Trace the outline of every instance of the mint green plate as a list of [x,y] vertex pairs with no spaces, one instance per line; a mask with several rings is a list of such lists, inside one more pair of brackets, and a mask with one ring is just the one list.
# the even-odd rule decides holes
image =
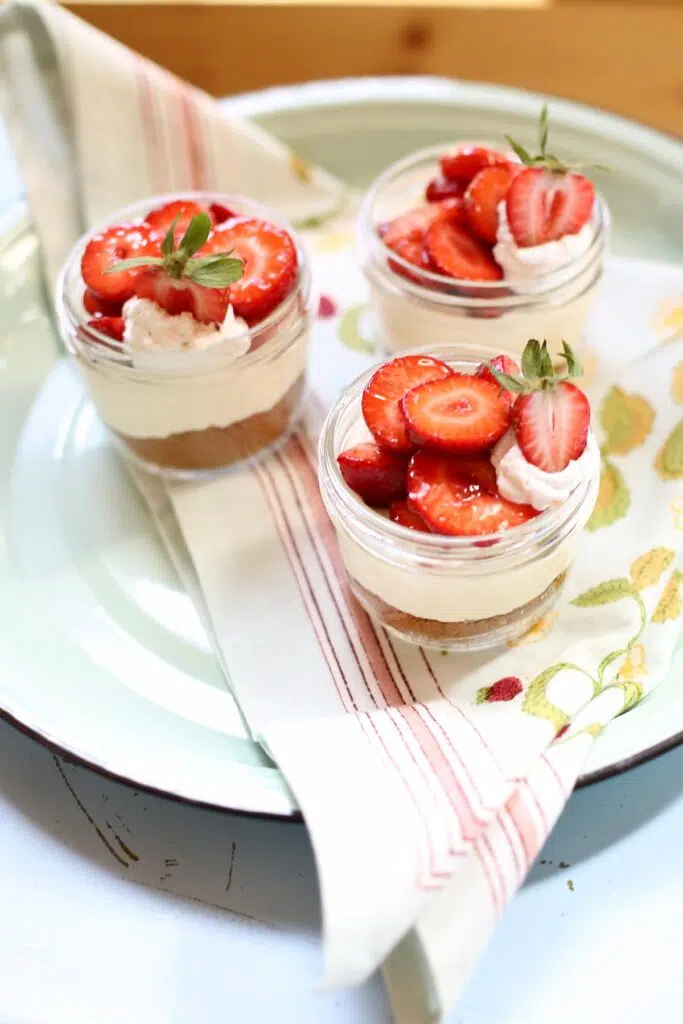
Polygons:
[[[258,814],[293,816],[297,809],[279,772],[249,740],[193,608],[178,583],[142,505],[126,479],[75,377],[61,359],[45,312],[39,278],[36,239],[21,203],[13,202],[0,231],[0,498],[0,710],[37,736],[98,769],[148,788],[200,803]],[[231,105],[355,186],[364,186],[385,163],[419,146],[460,137],[528,134],[538,114],[540,97],[511,90],[431,79],[365,79],[279,89],[237,98]],[[683,250],[683,144],[633,123],[560,100],[551,102],[554,144],[583,161],[610,165],[611,173],[597,175],[613,213],[615,252],[678,261]],[[683,687],[676,685],[681,659],[668,680],[644,703],[611,725],[595,746],[582,783],[625,769],[683,740]]]

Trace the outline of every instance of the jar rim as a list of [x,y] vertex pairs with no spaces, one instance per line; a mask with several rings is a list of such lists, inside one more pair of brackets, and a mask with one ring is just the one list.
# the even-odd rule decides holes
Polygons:
[[[425,269],[417,268],[387,246],[377,231],[373,215],[374,204],[382,188],[400,174],[424,162],[433,160],[441,156],[449,144],[443,143],[419,149],[392,163],[373,180],[363,198],[358,221],[360,239],[366,251],[378,257],[383,267],[388,267],[389,260],[398,265],[412,277],[400,276],[400,286],[419,296],[442,305],[477,308],[483,306],[502,308],[507,307],[516,308],[519,304],[546,296],[553,291],[566,286],[601,256],[610,224],[609,209],[602,195],[596,191],[594,206],[591,220],[594,230],[590,245],[581,255],[543,275],[533,278],[531,289],[527,279],[506,277],[496,281],[471,281],[455,278]],[[458,287],[478,290],[478,296],[453,294],[452,289]],[[515,290],[514,294],[501,296],[495,292],[507,287]],[[391,273],[392,279],[399,276]]]
[[[504,556],[524,556],[532,548],[554,546],[572,527],[582,508],[597,495],[598,475],[591,476],[577,485],[565,501],[557,508],[543,511],[526,523],[506,531],[468,537],[410,531],[369,507],[346,485],[337,462],[336,432],[342,420],[356,405],[360,409],[360,399],[364,387],[382,363],[378,363],[355,379],[343,392],[325,419],[319,439],[318,458],[321,492],[329,513],[354,534],[356,540],[385,547],[415,560],[434,559],[445,565],[465,562],[490,563]],[[473,367],[500,354],[516,355],[478,346],[442,345],[409,350],[400,355],[427,355],[452,363],[465,363]]]

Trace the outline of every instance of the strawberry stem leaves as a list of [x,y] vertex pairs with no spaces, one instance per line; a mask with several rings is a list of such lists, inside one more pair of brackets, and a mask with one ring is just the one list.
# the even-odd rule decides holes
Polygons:
[[549,352],[546,340],[542,344],[536,339],[530,339],[524,349],[521,362],[522,371],[519,376],[498,371],[491,363],[487,363],[488,368],[502,388],[516,394],[528,394],[535,391],[552,389],[559,382],[584,375],[582,366],[569,345],[563,340],[561,355],[568,367],[564,373],[558,375]]

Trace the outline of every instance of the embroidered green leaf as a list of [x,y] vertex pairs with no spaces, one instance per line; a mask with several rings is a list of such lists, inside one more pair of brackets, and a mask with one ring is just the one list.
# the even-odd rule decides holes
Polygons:
[[655,468],[660,477],[664,480],[676,480],[683,477],[683,420],[672,431],[657,455],[655,462]]
[[627,680],[614,685],[623,690],[625,699],[622,713],[626,712],[636,705],[641,699],[644,693],[644,687],[640,682],[633,680]]
[[644,442],[652,429],[655,413],[648,401],[640,395],[627,393],[615,385],[608,391],[603,400],[600,411],[600,420],[606,435],[606,440],[602,448],[603,454],[625,455]]
[[361,333],[361,321],[367,312],[369,307],[364,303],[353,306],[346,310],[339,323],[339,337],[343,344],[352,350],[367,354],[374,354],[375,346],[372,340]]
[[563,663],[552,666],[545,670],[534,679],[526,692],[522,706],[524,711],[536,717],[545,719],[552,723],[557,732],[570,722],[570,716],[549,701],[546,694],[548,684],[560,671],[573,667]]
[[635,560],[632,564],[630,570],[631,579],[636,589],[641,590],[656,583],[672,563],[675,556],[673,551],[664,547],[655,547]]
[[630,507],[631,498],[629,489],[620,470],[608,459],[603,458],[602,463],[599,490],[595,506],[586,526],[588,530],[593,531],[610,526],[627,515]]
[[633,586],[630,580],[626,578],[616,578],[605,581],[576,597],[571,603],[578,607],[595,607],[617,602],[625,597],[633,595]]
[[662,594],[651,619],[653,623],[662,624],[676,620],[680,615],[683,608],[680,591],[680,584],[683,579],[683,575],[679,570],[674,570]]

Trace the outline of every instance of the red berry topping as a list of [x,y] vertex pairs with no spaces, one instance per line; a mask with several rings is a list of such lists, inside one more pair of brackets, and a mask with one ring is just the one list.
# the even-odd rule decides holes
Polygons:
[[[511,408],[515,400],[515,396],[509,391],[500,389],[500,385],[488,365],[484,363],[479,366],[475,372],[475,376],[480,377],[489,381],[498,387],[500,392],[500,398]],[[510,357],[505,355],[498,355],[491,362],[491,366],[500,372],[514,376],[520,374],[520,368],[518,363]]]
[[206,208],[193,201],[180,199],[172,201],[151,211],[146,217],[146,221],[155,233],[162,235],[167,233],[176,217],[178,218],[174,233],[176,240],[180,240],[189,226],[193,217],[202,212],[206,212]]
[[561,381],[551,390],[538,391],[518,396],[513,413],[514,429],[519,446],[528,461],[542,470],[552,473],[561,471],[573,460],[579,458],[586,447],[590,422],[590,407],[588,399],[582,390],[568,381]]
[[502,271],[485,245],[473,237],[463,228],[451,221],[439,220],[432,224],[426,233],[425,246],[431,262],[437,272],[457,279],[473,281],[494,281],[502,279]]
[[577,232],[590,220],[595,198],[594,185],[582,175],[573,173],[559,173],[540,167],[527,167],[514,178],[507,193],[506,210],[510,230],[517,245],[523,247],[543,244]]
[[222,323],[226,315],[229,303],[230,288],[206,287],[186,277],[175,279],[160,267],[144,268],[134,283],[135,293],[138,297],[153,301],[170,315],[178,315],[185,312],[190,313],[197,321],[205,323]]
[[480,377],[461,373],[451,373],[447,378],[430,381],[409,391],[400,403],[407,426],[408,437],[414,444],[455,454],[463,454],[490,449],[509,427],[510,413],[508,404],[499,397],[500,387]]
[[244,263],[244,274],[230,289],[230,301],[237,315],[251,324],[261,321],[273,311],[287,296],[295,284],[298,264],[298,255],[294,241],[284,229],[259,219],[239,218],[216,228],[201,252],[201,256],[213,253],[231,251],[232,256],[240,258]]
[[101,298],[94,292],[90,289],[86,289],[83,298],[83,304],[86,311],[95,317],[103,316],[114,317],[120,316],[122,307],[120,303],[107,301]]
[[378,225],[377,230],[384,243],[390,248],[394,248],[396,244],[406,239],[422,239],[427,229],[436,217],[437,209],[433,205],[416,208],[390,221]]
[[474,480],[461,476],[458,459],[435,452],[420,450],[412,457],[408,471],[408,501],[432,531],[448,535],[463,536],[478,536],[503,531],[525,523],[537,514],[533,508],[514,504],[499,496],[486,493]]
[[477,237],[492,245],[496,243],[498,230],[498,206],[505,198],[514,176],[509,165],[494,165],[483,169],[472,179],[464,195],[465,214],[469,225]]
[[358,494],[369,505],[375,507],[386,507],[405,495],[406,479],[407,457],[384,450],[372,442],[365,442],[344,451],[337,458],[341,473],[348,486]]
[[122,317],[118,316],[100,316],[96,318],[88,321],[88,326],[95,329],[108,336],[117,342],[122,342],[124,333],[124,321]]
[[221,204],[217,203],[212,203],[209,207],[209,212],[214,225],[218,225],[222,223],[239,215],[236,212]]
[[428,203],[436,202],[453,197],[461,197],[465,191],[465,187],[463,183],[456,181],[450,180],[444,177],[438,177],[431,180],[428,184],[425,191],[425,197]]
[[96,235],[88,243],[81,259],[81,273],[86,286],[100,298],[120,305],[133,295],[135,281],[142,268],[124,269],[118,272],[111,272],[115,265],[124,260],[146,256],[160,256],[159,241],[153,236],[148,225],[115,225]]
[[461,183],[467,186],[477,173],[486,167],[497,165],[505,165],[509,162],[504,155],[488,148],[477,146],[463,146],[454,153],[445,155],[441,158],[440,164],[443,176],[450,180]]
[[412,389],[429,381],[449,377],[453,372],[447,364],[428,356],[409,355],[397,358],[381,366],[375,373],[365,388],[362,398],[362,412],[368,428],[379,445],[383,448],[398,452],[409,452],[413,450],[413,445],[408,437],[405,420],[399,403]]
[[430,532],[429,528],[421,518],[408,504],[404,499],[393,503],[390,508],[389,516],[392,521],[409,529],[420,532]]

